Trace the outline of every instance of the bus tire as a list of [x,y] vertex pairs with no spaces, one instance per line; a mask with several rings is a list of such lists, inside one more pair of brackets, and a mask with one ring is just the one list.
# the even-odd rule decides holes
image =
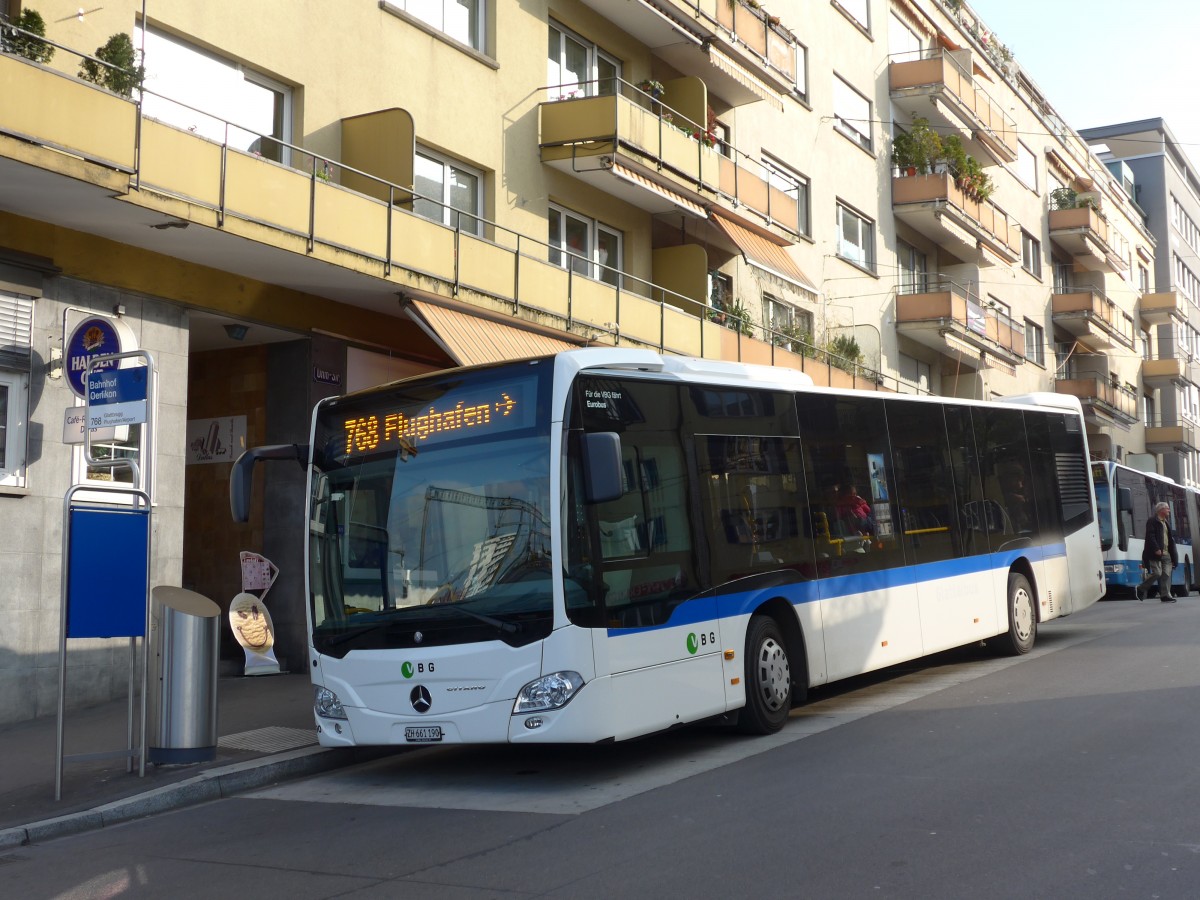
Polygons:
[[1008,630],[1002,646],[1004,651],[1010,655],[1021,655],[1029,652],[1034,645],[1037,631],[1037,620],[1036,599],[1027,577],[1017,572],[1010,572],[1008,579]]
[[738,730],[744,733],[761,735],[775,733],[781,729],[789,714],[792,696],[792,674],[787,648],[778,624],[768,616],[757,615],[751,618],[747,632],[744,671],[746,694],[746,703],[739,713],[737,723]]
[[1190,592],[1192,581],[1192,568],[1190,560],[1185,558],[1183,566],[1184,572],[1183,584],[1176,593],[1180,596],[1187,596]]

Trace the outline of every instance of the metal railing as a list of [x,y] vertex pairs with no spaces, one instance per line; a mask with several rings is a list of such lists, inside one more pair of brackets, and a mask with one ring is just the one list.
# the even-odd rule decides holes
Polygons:
[[[559,141],[543,143],[543,147],[589,144],[598,141],[611,141],[615,147],[623,146],[642,156],[657,168],[714,196],[727,200],[732,206],[749,208],[772,224],[796,236],[803,235],[801,191],[806,185],[769,162],[738,149],[707,123],[701,124],[656,95],[619,77],[580,82],[570,82],[542,87],[549,101],[556,103],[587,102],[606,96],[616,99],[611,126],[596,134],[576,134]],[[636,107],[656,122],[647,136],[625,134],[621,127],[621,103]],[[680,133],[695,142],[695,160],[685,169],[668,146]],[[788,210],[780,211],[773,196],[776,192],[788,200]],[[706,154],[716,155],[716,166]]]

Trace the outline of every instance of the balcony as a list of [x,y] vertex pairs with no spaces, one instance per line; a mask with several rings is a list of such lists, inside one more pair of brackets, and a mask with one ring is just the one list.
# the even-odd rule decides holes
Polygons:
[[1052,321],[1055,326],[1082,340],[1094,349],[1114,349],[1120,347],[1132,350],[1134,343],[1133,320],[1128,316],[1101,292],[1084,288],[1064,293],[1052,294]]
[[1101,378],[1085,377],[1061,378],[1055,380],[1055,393],[1078,397],[1082,405],[1085,417],[1089,424],[1101,426],[1116,425],[1126,429],[1138,419],[1136,393]]
[[1157,420],[1145,428],[1145,443],[1147,451],[1158,453],[1184,453],[1200,450],[1200,442],[1197,437],[1197,427],[1183,418],[1169,421]]
[[1141,368],[1141,373],[1143,384],[1147,389],[1159,389],[1168,388],[1174,385],[1184,385],[1188,380],[1188,365],[1184,360],[1177,358],[1144,359]]
[[1139,307],[1140,315],[1144,325],[1160,325],[1173,323],[1184,324],[1188,321],[1188,311],[1185,297],[1177,291],[1169,291],[1142,295]]
[[803,75],[798,68],[795,38],[783,23],[772,24],[765,12],[725,0],[659,0],[654,4],[624,0],[580,0],[649,48],[681,74],[700,77],[710,84],[714,93],[735,107],[764,99],[782,109],[782,94],[790,93]]
[[1020,229],[997,207],[989,201],[978,201],[966,195],[948,173],[892,178],[892,201],[894,215],[965,262],[986,266],[997,264],[1011,265],[1020,259]]
[[[702,126],[679,110],[657,102],[633,86],[622,82],[619,94],[548,101],[540,104],[542,162],[653,213],[682,211],[698,217],[706,217],[706,206],[719,202],[742,217],[753,212],[755,221],[790,239],[801,234],[798,184],[789,186],[779,172],[769,173],[765,165],[732,147],[714,145]],[[670,83],[670,97],[678,95],[697,119],[704,108],[704,84],[697,79],[680,79]]]
[[1051,239],[1074,257],[1076,263],[1087,270],[1108,273],[1119,273],[1128,267],[1128,263],[1115,252],[1109,242],[1109,224],[1091,205],[1065,209],[1052,209],[1049,214],[1049,230]]
[[[295,166],[281,164],[230,144],[232,125],[225,123],[225,140],[211,139],[139,114],[138,104],[71,77],[8,55],[0,55],[0,84],[13,102],[0,104],[0,176],[9,187],[0,219],[52,223],[75,233],[80,246],[114,247],[123,261],[150,260],[146,268],[128,263],[121,272],[84,258],[72,271],[107,274],[128,290],[150,289],[165,260],[182,273],[197,265],[212,273],[228,272],[291,302],[256,305],[256,318],[303,333],[320,326],[396,349],[413,345],[420,333],[397,305],[397,294],[510,317],[514,325],[539,324],[607,344],[655,348],[662,352],[803,368],[819,383],[874,388],[881,379],[847,372],[710,322],[705,307],[706,265],[679,258],[654,264],[657,283],[568,254],[538,238],[480,218],[450,215],[453,225],[411,211],[414,198],[444,213],[440,197],[427,197],[369,172],[263,135],[252,136],[286,147]],[[164,296],[202,309],[212,301],[210,290],[188,285]],[[9,242],[12,250],[35,252],[19,226]]]
[[995,164],[1014,163],[1018,156],[1018,141],[1015,119],[973,81],[970,50],[949,51],[942,47],[922,53],[922,58],[890,62],[889,67],[889,84],[893,104],[911,116],[924,117],[941,132],[952,130],[960,134],[972,154]]
[[983,305],[979,300],[959,285],[945,281],[927,285],[927,292],[898,295],[896,299],[896,319],[898,332],[942,354],[952,357],[973,369],[983,364],[983,354],[989,354],[1011,367],[1023,363],[1025,356],[1024,327],[996,309]]

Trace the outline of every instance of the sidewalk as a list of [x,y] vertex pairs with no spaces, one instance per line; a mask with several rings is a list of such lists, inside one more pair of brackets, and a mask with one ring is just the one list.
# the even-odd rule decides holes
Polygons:
[[[304,776],[370,758],[379,752],[319,748],[313,720],[311,682],[307,674],[220,678],[218,684],[218,746],[215,760],[203,763],[165,766],[146,765],[145,777],[138,778],[136,760],[131,774],[126,772],[126,761],[119,758],[64,763],[61,801],[54,800],[57,719],[54,715],[0,728],[0,849],[110,825],[133,818],[230,795],[284,779]],[[65,756],[123,749],[126,745],[127,701],[123,699],[65,714]]]

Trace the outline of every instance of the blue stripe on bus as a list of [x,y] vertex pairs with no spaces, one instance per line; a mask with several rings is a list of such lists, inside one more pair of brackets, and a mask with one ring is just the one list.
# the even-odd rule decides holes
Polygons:
[[765,593],[783,596],[794,605],[919,584],[919,583],[1009,569],[1016,560],[1024,558],[1034,562],[1067,556],[1065,544],[1059,543],[1011,550],[936,562],[805,581],[772,587],[697,598],[680,603],[665,622],[655,625],[608,629],[608,636],[617,637],[713,621],[713,602],[719,607],[718,617],[726,617],[749,614],[762,600]]

